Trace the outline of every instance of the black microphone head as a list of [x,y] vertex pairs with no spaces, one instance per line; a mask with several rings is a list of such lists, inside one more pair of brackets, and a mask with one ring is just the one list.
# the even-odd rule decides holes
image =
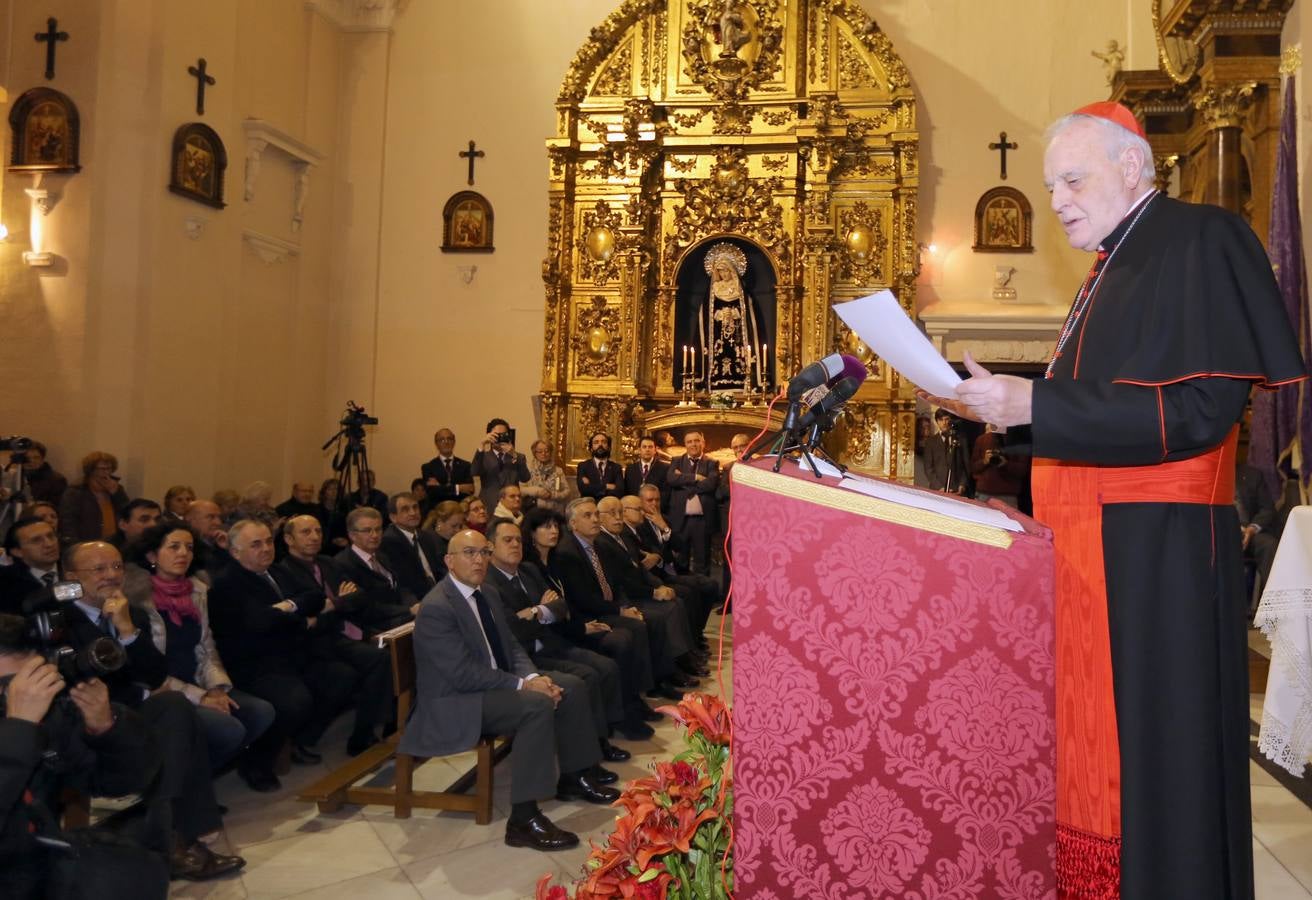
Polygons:
[[799,420],[796,427],[801,430],[805,430],[840,407],[856,393],[862,383],[856,378],[849,375],[839,380],[820,401],[809,409]]
[[823,359],[807,366],[788,383],[788,397],[789,401],[799,399],[803,393],[813,388],[826,384],[834,378],[844,373],[845,364],[842,354],[831,354]]

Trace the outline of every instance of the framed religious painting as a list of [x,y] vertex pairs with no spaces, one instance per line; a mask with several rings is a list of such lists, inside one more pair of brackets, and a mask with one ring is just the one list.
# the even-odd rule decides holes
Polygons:
[[490,204],[485,197],[475,191],[460,191],[449,199],[443,208],[443,243],[440,249],[444,252],[493,253],[493,212]]
[[224,180],[227,163],[226,149],[217,133],[207,125],[198,122],[185,124],[177,129],[173,138],[171,154],[171,171],[168,189],[178,195],[218,209],[224,208]]
[[1024,253],[1033,252],[1032,235],[1032,207],[1022,192],[1010,186],[999,186],[988,191],[980,197],[975,210],[973,250],[977,252],[995,252]]
[[31,89],[20,96],[12,106],[9,117],[12,133],[12,146],[9,172],[27,172],[75,173],[80,171],[79,156],[80,122],[76,106],[68,96],[51,88],[40,87]]

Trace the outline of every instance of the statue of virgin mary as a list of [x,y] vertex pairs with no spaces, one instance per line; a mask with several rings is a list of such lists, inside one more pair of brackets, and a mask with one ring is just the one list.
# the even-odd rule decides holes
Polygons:
[[711,246],[704,259],[704,268],[711,279],[707,300],[698,317],[699,360],[707,376],[705,382],[710,391],[743,390],[749,379],[754,386],[757,379],[757,356],[760,351],[760,332],[754,303],[743,287],[741,279],[747,268],[746,256],[740,248],[726,241]]

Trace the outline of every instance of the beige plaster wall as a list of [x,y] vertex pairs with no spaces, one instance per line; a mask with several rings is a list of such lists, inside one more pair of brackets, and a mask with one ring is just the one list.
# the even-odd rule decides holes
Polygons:
[[[533,431],[530,402],[540,379],[543,292],[540,277],[546,226],[544,140],[554,132],[553,101],[566,67],[588,32],[616,6],[613,0],[572,0],[566,4],[505,0],[489,3],[411,2],[397,18],[389,73],[375,397],[383,423],[371,445],[384,485],[402,485],[432,453],[431,433],[444,423],[458,432],[457,452],[469,456],[491,415],[505,416],[526,436]],[[920,100],[923,160],[920,234],[941,249],[926,271],[920,299],[987,301],[994,264],[1007,262],[1020,270],[1014,282],[1025,299],[1065,304],[1088,262],[1069,248],[1047,209],[1041,174],[1041,132],[1056,115],[1107,94],[1100,63],[1089,54],[1114,37],[1125,43],[1129,0],[1096,0],[1081,4],[994,0],[866,0],[866,5],[907,62]],[[1022,147],[1009,158],[1010,183],[1024,191],[1036,208],[1036,254],[1011,256],[971,253],[973,207],[981,194],[998,183],[997,156],[985,147],[1002,129]],[[483,256],[441,254],[440,213],[444,199],[465,186],[466,163],[456,155],[472,137],[489,155],[477,165],[477,187],[495,206],[495,254]],[[472,282],[465,284],[458,267],[477,265]]]
[[[31,270],[19,258],[32,242],[25,188],[32,177],[5,174],[0,213],[12,236],[0,248],[1,381],[13,387],[0,394],[0,432],[29,434],[51,443],[53,462],[71,476],[84,451],[104,448],[117,454],[129,493],[160,496],[169,484],[184,480],[203,493],[264,478],[283,491],[295,478],[318,477],[326,466],[318,447],[336,420],[324,388],[330,368],[331,262],[334,257],[339,102],[347,47],[341,31],[297,0],[226,0],[205,5],[160,0],[81,0],[59,4],[59,26],[72,36],[60,49],[56,87],[73,97],[82,115],[81,174],[52,177],[63,196],[42,222],[46,247],[59,256],[55,268]],[[179,124],[199,119],[217,130],[228,148],[227,209],[215,210],[167,193],[170,139]],[[266,153],[254,202],[243,201],[245,144],[242,121],[261,118],[327,155],[312,175],[302,231],[292,232],[292,173],[286,162]],[[31,33],[43,29],[49,6],[29,0],[0,0],[0,26],[13,29],[0,44],[5,107],[29,87],[42,83],[43,54],[32,51]],[[247,227],[300,245],[300,254],[272,264],[257,257],[241,237]],[[202,55],[219,83],[207,91],[205,116],[195,115],[195,82],[185,71]],[[189,238],[184,224],[190,217],[202,223],[199,239]]]

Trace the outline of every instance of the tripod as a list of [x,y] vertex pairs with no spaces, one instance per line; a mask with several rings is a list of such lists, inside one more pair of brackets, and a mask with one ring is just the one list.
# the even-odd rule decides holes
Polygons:
[[353,491],[362,491],[365,485],[373,486],[369,476],[369,467],[363,429],[350,425],[344,425],[341,430],[322,445],[321,449],[326,450],[336,442],[332,467],[337,474],[337,494],[334,506],[334,518],[344,517],[350,510],[349,494]]

